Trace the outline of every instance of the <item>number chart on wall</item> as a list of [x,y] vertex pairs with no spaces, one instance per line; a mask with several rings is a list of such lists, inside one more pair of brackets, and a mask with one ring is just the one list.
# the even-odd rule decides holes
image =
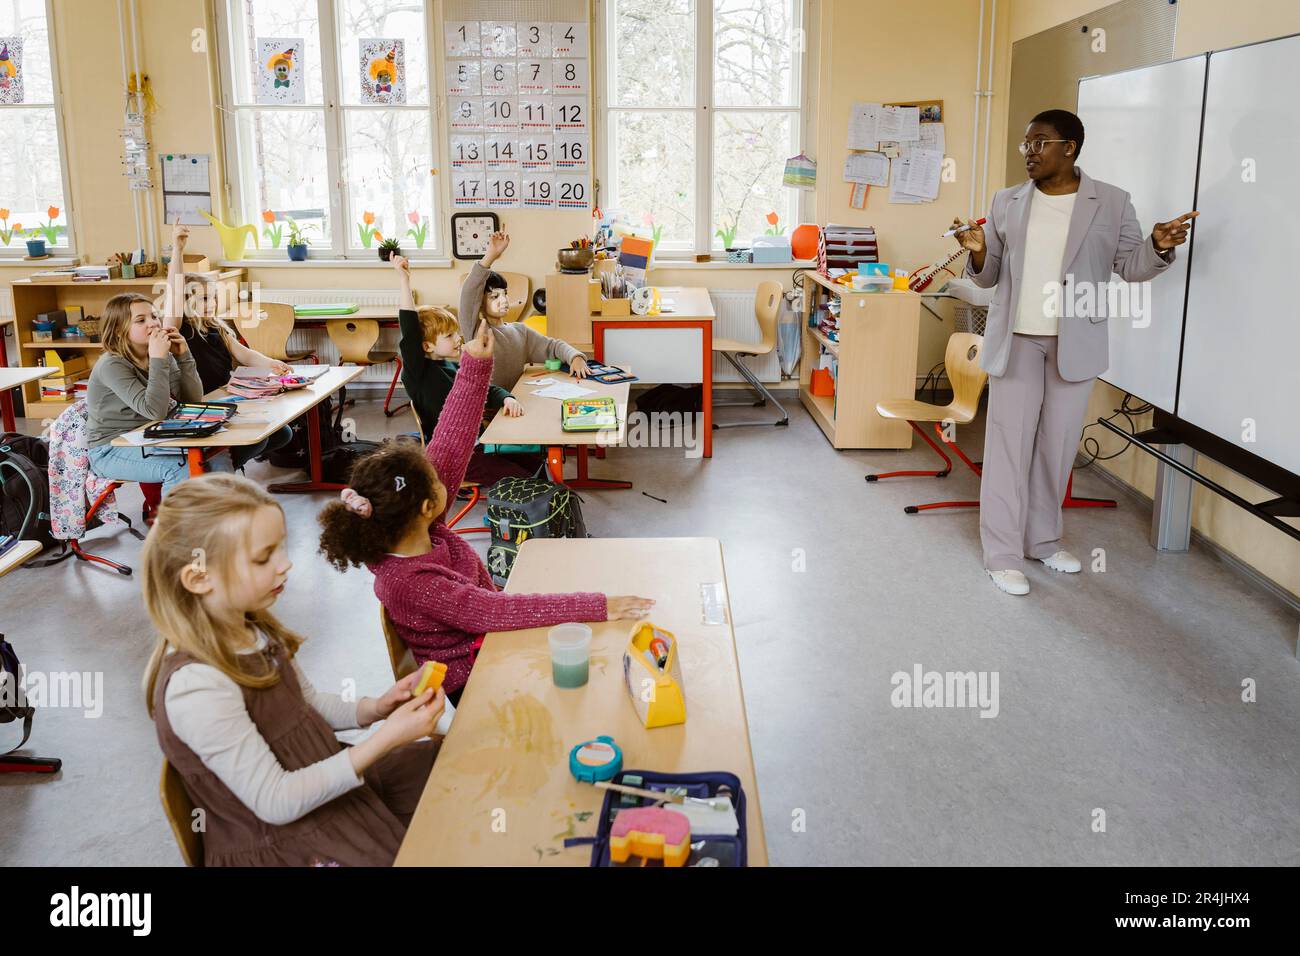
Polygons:
[[453,207],[591,210],[590,33],[586,22],[545,21],[539,22],[470,20],[445,23],[446,98]]

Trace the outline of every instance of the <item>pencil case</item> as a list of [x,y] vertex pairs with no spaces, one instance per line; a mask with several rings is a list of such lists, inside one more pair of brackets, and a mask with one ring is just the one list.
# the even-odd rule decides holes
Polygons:
[[237,410],[228,404],[188,403],[173,406],[168,418],[144,428],[143,436],[148,439],[175,439],[207,437],[222,429]]
[[[727,797],[733,805],[738,826],[737,832],[714,834],[692,831],[685,866],[747,867],[746,796],[738,778],[729,772],[715,771],[696,773],[664,773],[640,770],[623,770],[611,782],[631,785],[648,790],[683,790],[687,796],[706,798]],[[606,791],[595,836],[565,839],[565,846],[592,845],[590,867],[638,866],[659,867],[665,865],[659,860],[643,860],[635,855],[625,863],[613,862],[609,853],[614,820],[621,810],[654,805],[654,800],[612,791]],[[672,802],[665,807],[672,809]]]
[[678,655],[678,644],[673,634],[648,622],[639,622],[633,629],[623,656],[623,669],[626,688],[633,706],[644,727],[651,728],[685,723],[686,717],[684,689]]

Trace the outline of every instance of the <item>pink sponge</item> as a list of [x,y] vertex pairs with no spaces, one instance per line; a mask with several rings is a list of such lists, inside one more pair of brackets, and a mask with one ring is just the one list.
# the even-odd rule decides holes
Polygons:
[[640,807],[622,810],[616,816],[612,825],[610,841],[610,857],[613,862],[623,863],[633,854],[649,859],[662,859],[665,866],[684,866],[690,851],[690,826],[688,818],[682,813],[662,807]]

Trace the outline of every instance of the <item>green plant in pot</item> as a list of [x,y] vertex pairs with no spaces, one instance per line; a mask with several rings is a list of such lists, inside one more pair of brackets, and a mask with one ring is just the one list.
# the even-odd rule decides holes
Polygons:
[[288,219],[287,251],[289,259],[293,261],[305,261],[308,255],[309,240],[304,235],[305,231],[313,227],[309,224],[301,227],[294,219]]
[[392,255],[402,255],[402,251],[399,244],[398,240],[391,238],[383,240],[378,247],[378,255],[381,260],[387,262]]

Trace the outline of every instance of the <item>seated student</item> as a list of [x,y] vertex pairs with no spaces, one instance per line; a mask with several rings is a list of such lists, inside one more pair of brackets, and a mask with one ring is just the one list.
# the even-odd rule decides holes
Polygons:
[[485,632],[537,627],[569,622],[643,618],[654,602],[640,597],[610,597],[598,592],[555,594],[508,594],[497,591],[484,564],[467,541],[446,526],[445,519],[473,448],[491,373],[494,332],[483,321],[477,337],[465,345],[455,382],[424,454],[410,443],[394,442],[355,463],[349,487],[320,513],[322,552],[339,571],[365,564],[375,575],[375,592],[418,664],[437,659],[449,667],[443,684],[455,704],[472,667],[472,656]]
[[[231,330],[218,316],[217,284],[204,274],[183,273],[183,254],[190,230],[178,221],[173,228],[173,254],[169,264],[167,302],[162,325],[180,330],[194,358],[205,395],[226,385],[235,369],[242,366],[264,368],[275,374],[290,374],[293,370],[286,363],[272,359],[242,344]],[[257,445],[232,447],[230,451],[233,469],[241,469],[250,460],[284,446],[293,439],[292,427],[285,425]]]
[[[203,390],[192,353],[179,330],[162,328],[151,300],[137,293],[122,293],[109,299],[100,318],[100,334],[105,353],[93,365],[87,389],[87,441],[90,470],[104,479],[161,483],[165,493],[190,475],[185,455],[177,451],[131,447],[112,447],[111,440],[166,416],[174,401],[193,402],[202,399]],[[221,457],[212,461],[220,469]]]
[[502,321],[509,309],[506,279],[489,268],[509,246],[509,236],[502,231],[491,235],[487,252],[482,260],[475,263],[462,285],[459,309],[460,329],[466,338],[472,336],[480,318],[487,318],[496,336],[495,357],[492,384],[508,388],[517,382],[526,365],[541,363],[548,359],[557,358],[569,365],[571,375],[584,378],[590,374],[584,355],[564,341],[544,336],[522,322],[506,323]]
[[[402,383],[418,416],[423,434],[431,437],[442,408],[455,380],[457,365],[451,360],[459,354],[462,339],[457,319],[447,310],[431,306],[415,306],[410,284],[409,261],[402,256],[394,255],[390,259],[397,273],[400,291],[399,320],[401,335],[399,346],[402,360]],[[465,479],[488,486],[503,477],[527,477],[536,473],[542,463],[541,455],[487,453],[476,444],[466,471]],[[485,407],[490,412],[501,410],[509,417],[523,416],[523,407],[504,387],[490,386]]]
[[[254,483],[234,475],[207,475],[188,482],[164,498],[144,550],[143,594],[158,636],[145,674],[144,693],[165,758],[179,773],[194,805],[205,810],[204,857],[207,866],[389,865],[393,861],[431,769],[440,741],[422,739],[433,733],[446,704],[442,689],[411,699],[418,672],[398,681],[383,696],[352,701],[313,689],[295,657],[305,639],[282,624],[269,610],[285,587],[290,566],[283,513],[278,501]],[[333,731],[367,726],[382,719],[382,726],[357,745],[344,748]]]

